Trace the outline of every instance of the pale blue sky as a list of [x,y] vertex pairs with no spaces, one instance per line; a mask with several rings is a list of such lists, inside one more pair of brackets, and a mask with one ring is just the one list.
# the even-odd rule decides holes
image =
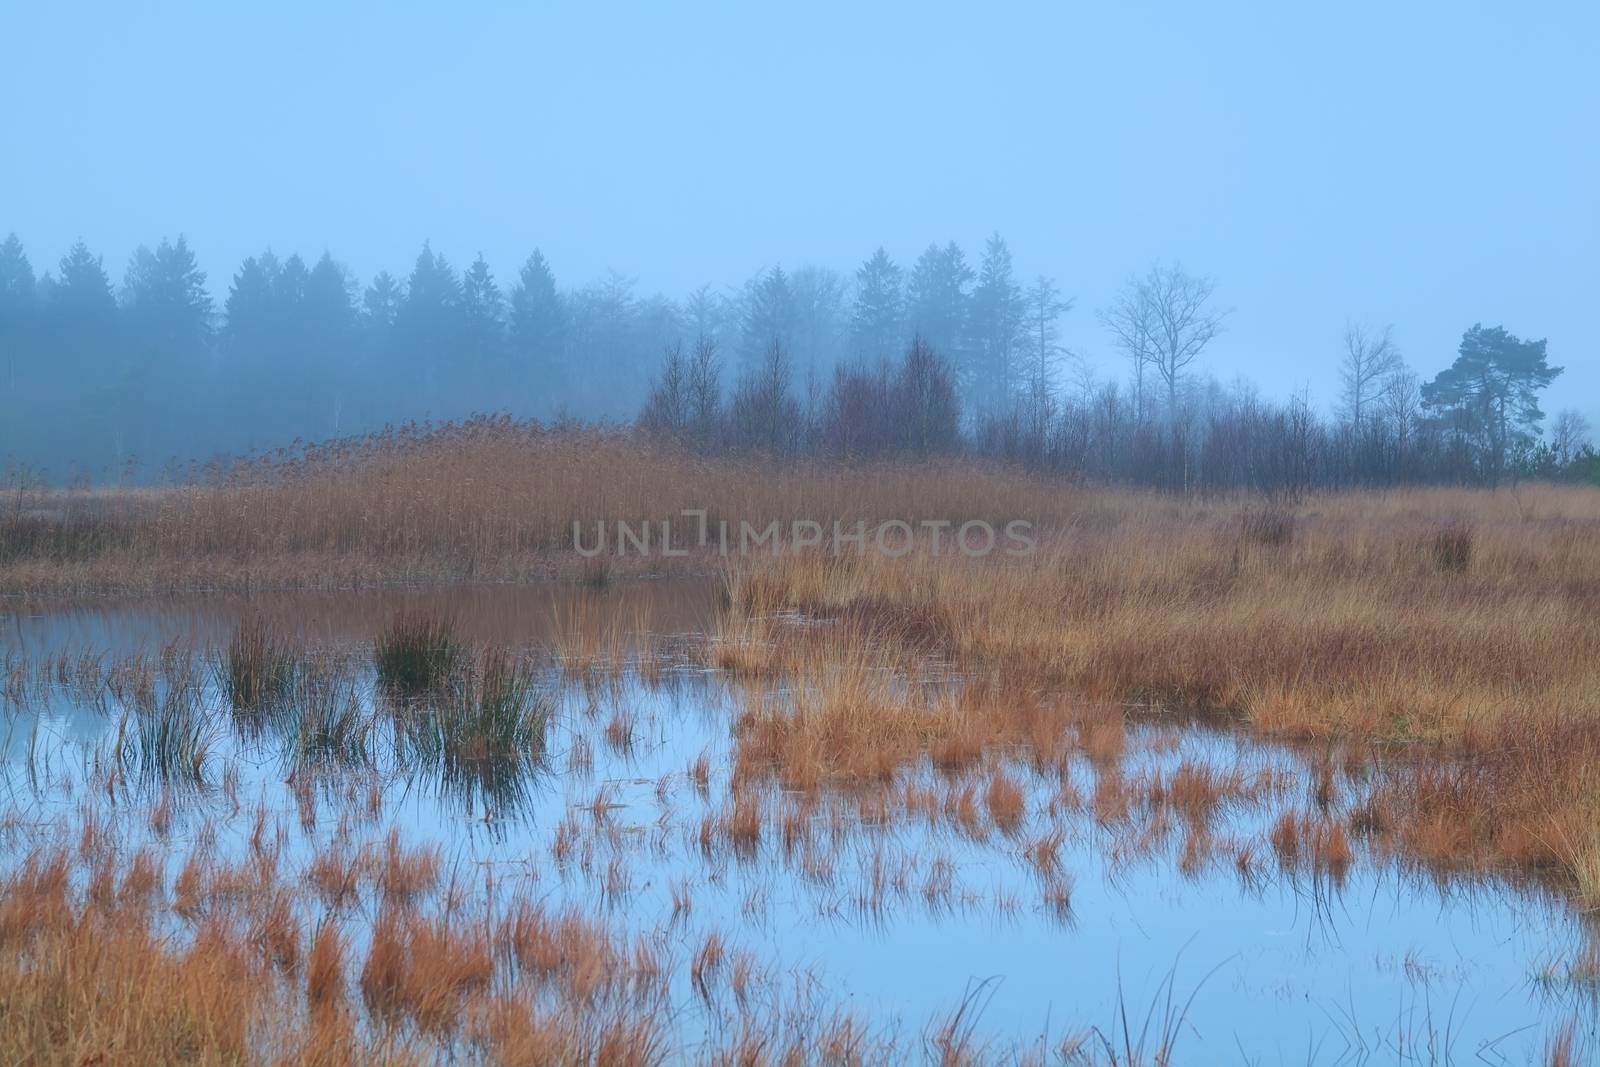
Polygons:
[[906,264],[931,240],[959,239],[974,258],[991,229],[1008,237],[1022,273],[1050,272],[1079,303],[1064,322],[1073,347],[1110,360],[1092,313],[1126,276],[1160,257],[1215,276],[1230,326],[1206,360],[1220,378],[1246,373],[1275,396],[1305,386],[1319,403],[1331,400],[1339,336],[1347,318],[1393,324],[1406,357],[1427,376],[1449,362],[1462,329],[1479,320],[1550,341],[1551,361],[1567,368],[1545,408],[1578,406],[1600,423],[1600,120],[1600,5],[1581,3],[1101,4],[594,4],[84,3],[0,0],[0,232],[14,228],[41,269],[82,236],[118,276],[135,245],[186,232],[220,296],[240,258],[264,248],[334,253],[360,276],[407,267],[425,237],[460,266],[481,250],[504,281],[533,246],[543,247],[565,285],[614,268],[677,296],[700,282],[737,283],[765,264],[815,262],[850,270],[880,242]]

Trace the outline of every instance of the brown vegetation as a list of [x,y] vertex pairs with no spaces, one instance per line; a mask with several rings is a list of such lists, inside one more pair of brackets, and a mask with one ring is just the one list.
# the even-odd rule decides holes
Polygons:
[[[280,587],[346,588],[391,583],[488,581],[562,575],[599,584],[619,576],[673,567],[711,574],[720,564],[715,544],[724,519],[736,543],[740,522],[841,521],[848,531],[858,519],[1030,520],[1054,524],[1081,510],[1084,494],[1057,492],[1048,481],[978,462],[952,467],[932,460],[850,466],[795,460],[780,464],[753,458],[705,457],[649,444],[625,434],[547,430],[480,419],[427,431],[347,442],[296,461],[266,461],[205,485],[31,494],[26,507],[7,507],[0,516],[0,593],[42,595],[113,591],[149,592]],[[616,555],[616,521],[650,525],[651,555]],[[607,555],[590,562],[573,551],[574,521],[583,522],[586,547],[593,547],[596,522],[607,523]],[[667,558],[660,552],[661,522],[673,520],[672,544],[693,549],[689,558]],[[711,548],[699,549],[699,519],[680,515],[684,509],[704,509]]]
[[[12,592],[523,577],[569,556],[572,516],[657,520],[701,506],[711,519],[1024,518],[1040,524],[1037,554],[973,559],[924,541],[906,558],[806,553],[748,559],[728,569],[723,609],[698,653],[733,683],[732,762],[682,756],[654,786],[663,820],[630,828],[639,841],[663,842],[675,788],[695,812],[678,824],[691,858],[716,882],[731,864],[777,863],[869,918],[918,897],[931,909],[956,909],[972,898],[948,857],[912,855],[885,831],[900,822],[1012,855],[1036,883],[1035,906],[1070,922],[1074,882],[1062,859],[1066,819],[1081,819],[1117,860],[1165,851],[1190,876],[1222,856],[1247,887],[1279,869],[1341,882],[1361,854],[1393,854],[1438,872],[1532,874],[1600,907],[1600,492],[1535,486],[1493,493],[1439,490],[1273,502],[1184,499],[1072,488],[981,466],[768,467],[644,450],[621,439],[476,431],[242,476],[220,486],[56,501],[61,509],[90,508],[117,534],[76,555],[0,552],[0,588]],[[278,825],[257,809],[246,854],[222,858],[205,832],[168,873],[147,849],[119,856],[111,829],[87,814],[60,848],[8,865],[0,895],[0,1059],[54,1064],[106,1062],[306,1063],[431,1061],[470,1049],[503,1062],[659,1063],[672,1058],[674,981],[712,1012],[734,1003],[709,1062],[778,1062],[837,1045],[843,1063],[903,1060],[909,1049],[879,1041],[856,1020],[815,1018],[804,1033],[746,1010],[762,996],[763,970],[711,931],[674,945],[650,938],[690,925],[695,885],[675,881],[662,930],[632,938],[577,910],[545,911],[529,896],[466,908],[437,848],[406,848],[398,831],[353,842],[345,830],[365,801],[372,826],[383,803],[377,786],[340,798],[309,774],[290,780],[312,848],[298,871],[281,858]],[[557,609],[552,650],[561,675],[592,698],[561,762],[584,787],[531,865],[593,887],[604,908],[640,895],[612,810],[623,807],[614,782],[593,783],[595,760],[630,757],[659,726],[637,708],[598,697],[622,670],[660,683],[658,651],[585,598]],[[473,715],[441,743],[451,766],[486,764],[526,677],[506,652],[473,653],[444,615],[402,611],[377,638],[377,662],[400,711],[454,692]],[[0,698],[18,704],[51,685],[126,703],[139,725],[188,721],[171,697],[195,670],[173,651],[160,664],[53,658],[41,666],[6,662]],[[279,633],[256,620],[241,627],[219,662],[238,711],[306,694],[315,662],[289,654]],[[1195,721],[1287,741],[1305,756],[1304,792],[1290,797],[1274,773],[1211,765],[1178,748],[1178,723]],[[161,838],[184,819],[182,783],[161,779],[148,822]],[[930,1043],[959,1062],[983,1059],[953,1023]],[[205,746],[177,736],[169,766],[201,773]],[[1249,807],[1266,821],[1247,841],[1230,838],[1229,813]],[[744,914],[760,916],[771,893],[747,886]],[[723,567],[705,552],[678,565]],[[997,913],[1020,907],[996,889]]]
[[[772,620],[794,611],[848,625],[865,617],[916,620],[902,642],[893,624],[839,643],[869,662],[927,646],[927,634],[939,635],[936,652],[960,666],[1003,678],[1007,694],[1061,693],[1065,699],[1199,712],[1274,737],[1341,744],[1347,764],[1375,766],[1380,788],[1354,829],[1437,868],[1560,872],[1585,905],[1600,905],[1600,840],[1592,830],[1600,803],[1600,492],[1532,486],[1495,493],[1442,490],[1316,498],[1295,508],[1292,523],[1228,504],[1088,496],[1082,513],[1044,538],[1033,557],[974,559],[922,550],[903,558],[807,555],[745,561],[732,575],[723,646],[740,649],[743,669],[814,677],[818,671],[774,636]],[[902,714],[908,699],[861,692],[866,665],[841,673],[850,684],[802,689],[793,713],[756,715],[741,735],[740,753],[790,769],[790,784],[838,775],[860,780],[926,750],[937,764],[965,764],[987,747],[1076,731],[1096,766],[1113,767],[1121,753],[1122,716],[1060,712],[1052,732],[1020,729],[1022,700],[988,701],[983,717],[956,714],[966,695],[931,713]],[[1124,807],[1114,781],[1102,775],[1096,787],[1096,810],[1113,819]],[[1191,817],[1204,816],[1204,782],[1174,782]]]

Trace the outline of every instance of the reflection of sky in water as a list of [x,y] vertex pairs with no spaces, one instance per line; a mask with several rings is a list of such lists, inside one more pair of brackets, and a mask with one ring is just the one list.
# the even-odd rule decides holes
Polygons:
[[[1260,880],[1247,888],[1226,853],[1189,875],[1179,873],[1182,821],[1156,851],[1119,862],[1113,857],[1128,836],[1099,826],[1087,810],[1063,815],[1062,869],[1072,878],[1071,917],[1064,920],[1042,902],[1040,876],[1022,854],[1029,838],[1051,823],[1042,810],[1053,789],[1018,762],[1011,775],[1030,785],[1029,826],[1014,840],[993,832],[981,843],[915,817],[874,828],[849,820],[829,880],[812,878],[784,859],[773,792],[768,791],[761,849],[755,860],[703,857],[698,839],[702,818],[725,810],[735,696],[711,675],[680,668],[654,688],[635,678],[593,686],[567,685],[548,738],[546,766],[520,815],[488,823],[422,776],[389,778],[382,822],[362,832],[375,841],[397,825],[408,842],[439,842],[446,872],[491,872],[502,891],[527,888],[549,908],[570,902],[631,930],[663,928],[679,967],[713,928],[793,988],[808,971],[829,1002],[914,1033],[974,990],[983,1009],[977,1032],[1005,1040],[1117,1025],[1120,995],[1135,1037],[1152,1009],[1156,1031],[1169,977],[1175,1010],[1193,995],[1178,1047],[1180,1062],[1388,1063],[1413,1055],[1421,1061],[1534,1062],[1548,1035],[1575,1014],[1588,1035],[1596,1019],[1575,994],[1543,992],[1534,979],[1542,964],[1574,958],[1583,932],[1563,905],[1500,884],[1446,886],[1358,856],[1341,887],[1308,872],[1280,873],[1264,836],[1280,804],[1227,807],[1212,823],[1213,836],[1257,840]],[[80,780],[120,712],[81,708],[57,689],[42,708],[7,711],[3,728],[8,802],[36,819],[76,810],[75,790],[59,788],[60,779]],[[1295,754],[1196,728],[1131,730],[1124,774],[1173,769],[1183,759],[1225,769],[1280,772],[1288,802],[1305,807],[1306,778]],[[246,810],[260,797],[283,818],[292,852],[306,848],[282,758],[269,744],[244,744],[220,729],[212,780],[227,761],[238,767]],[[550,844],[560,822],[571,816],[595,844],[592,870],[553,861]],[[862,900],[873,864],[909,865],[908,890],[873,908]],[[949,908],[930,906],[921,887],[939,855],[954,863],[957,890]],[[607,743],[605,731],[619,707],[631,713],[633,742],[624,755]],[[625,856],[629,890],[612,900],[601,891],[612,854]],[[119,827],[129,845],[148,832],[140,802],[121,810]],[[710,795],[703,800],[685,773],[702,751],[711,757]],[[673,925],[672,887],[685,879],[694,887],[688,919]],[[612,805],[603,820],[615,833],[595,835],[592,804],[602,789]],[[226,721],[227,713],[204,668],[201,704]],[[689,1005],[679,1037],[690,1047],[706,1023]],[[250,827],[248,816],[229,823],[221,842],[236,847]],[[1073,783],[1085,797],[1093,795],[1093,770],[1079,761]],[[571,770],[570,750],[587,743],[593,768]],[[312,836],[324,841],[339,816],[326,806]],[[33,796],[26,767],[31,745],[44,797]],[[831,822],[824,806],[815,816],[817,840],[827,841]],[[193,810],[180,814],[179,839],[198,824]],[[914,775],[931,786],[941,780],[925,766]],[[50,628],[35,626],[33,655]]]
[[225,644],[244,614],[260,614],[276,629],[313,645],[342,645],[367,641],[402,607],[444,612],[453,617],[465,641],[523,646],[548,641],[554,629],[586,609],[601,613],[614,612],[631,628],[644,624],[657,633],[702,631],[708,624],[717,593],[714,581],[672,578],[628,583],[625,596],[600,594],[572,585],[472,585],[410,589],[390,588],[350,591],[289,591],[248,598],[231,595],[175,595],[158,599],[74,603],[67,607],[0,602],[0,656],[7,652],[37,656],[59,648],[89,649],[116,654],[157,650],[170,641],[203,646]]

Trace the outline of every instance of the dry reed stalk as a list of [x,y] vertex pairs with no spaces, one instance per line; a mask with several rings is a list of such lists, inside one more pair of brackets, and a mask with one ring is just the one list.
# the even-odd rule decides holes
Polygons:
[[[1385,757],[1377,796],[1357,812],[1356,829],[1432,865],[1456,869],[1557,870],[1581,900],[1600,900],[1600,848],[1587,828],[1600,804],[1600,707],[1600,492],[1536,486],[1509,492],[1430,490],[1317,497],[1296,508],[1287,538],[1242,520],[1239,502],[1153,502],[1130,496],[1092,497],[1070,523],[1045,535],[1034,557],[970,559],[919,551],[900,559],[795,557],[745,561],[728,575],[730,609],[720,622],[734,633],[765,627],[763,670],[814,687],[828,660],[864,653],[830,647],[829,627],[789,635],[765,620],[796,611],[851,627],[871,656],[850,670],[857,676],[932,644],[959,666],[980,664],[1018,692],[1055,689],[1078,701],[1194,709],[1268,735],[1322,744],[1312,800],[1319,812],[1332,811],[1339,796],[1329,744],[1335,744],[1346,775],[1396,742],[1425,743],[1415,759]],[[831,699],[883,708],[867,731],[846,714],[796,716],[780,733],[758,718],[742,756],[793,752],[808,778],[871,780],[869,754],[927,750],[936,764],[959,772],[999,744],[1016,743],[1040,767],[1059,761],[1063,724],[1016,710],[982,716],[981,726],[923,715],[917,729],[885,736],[903,717],[852,680],[823,686],[809,706],[826,709]],[[1111,767],[1122,755],[1121,717],[1087,712],[1067,713],[1096,767]],[[1197,775],[1167,783],[1180,812],[1199,824],[1238,784],[1208,784]],[[1120,818],[1119,788],[1102,776],[1096,807],[1103,820]],[[1239,552],[1242,533],[1272,542],[1270,552]]]

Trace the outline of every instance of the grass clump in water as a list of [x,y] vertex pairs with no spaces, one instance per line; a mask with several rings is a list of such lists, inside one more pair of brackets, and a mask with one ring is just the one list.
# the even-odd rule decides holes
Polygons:
[[465,652],[455,635],[455,621],[444,613],[407,609],[397,613],[376,640],[375,661],[380,684],[392,693],[413,696],[442,690],[458,671],[465,659]]
[[553,698],[538,682],[531,665],[498,648],[485,650],[475,662],[460,670],[434,702],[404,714],[402,735],[406,761],[437,772],[443,789],[460,794],[471,805],[481,798],[486,814],[517,803],[525,795],[527,783],[543,760],[546,728],[553,708]]
[[173,684],[162,700],[125,708],[111,740],[113,758],[122,777],[150,786],[175,786],[181,788],[199,788],[205,786],[209,767],[218,737],[216,725],[197,704],[195,690],[189,684]]
[[220,673],[223,689],[231,706],[236,710],[257,709],[276,703],[286,696],[293,686],[295,675],[295,660],[286,646],[259,616],[240,624],[228,645],[222,660]]
[[369,765],[372,760],[370,745],[372,718],[362,707],[354,677],[337,664],[318,664],[300,674],[290,699],[292,713],[291,750],[295,768],[351,768]]

